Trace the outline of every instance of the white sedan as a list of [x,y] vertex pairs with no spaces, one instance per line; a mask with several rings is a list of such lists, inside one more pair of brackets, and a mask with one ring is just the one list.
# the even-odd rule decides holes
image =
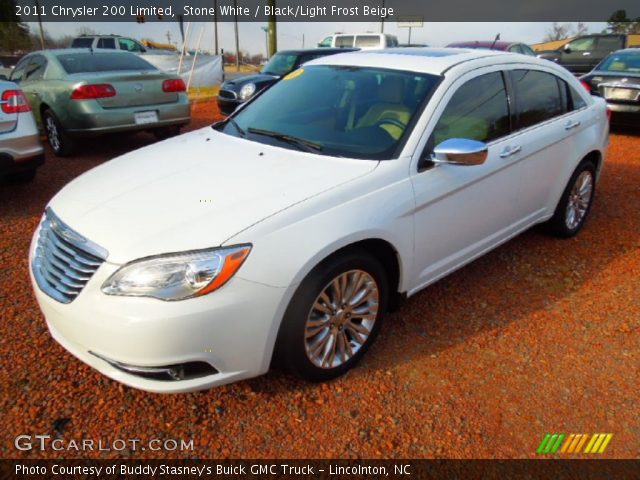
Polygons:
[[388,308],[534,225],[545,221],[549,231],[560,237],[573,236],[585,225],[608,144],[608,121],[605,101],[591,96],[569,72],[547,61],[515,54],[478,50],[397,48],[388,51],[345,53],[316,60],[293,72],[223,122],[124,155],[76,178],[50,201],[30,248],[30,270],[36,296],[53,337],[74,355],[114,380],[148,391],[177,392],[201,389],[263,374],[275,363],[311,381],[327,380],[348,371],[365,353],[382,327],[383,315]]

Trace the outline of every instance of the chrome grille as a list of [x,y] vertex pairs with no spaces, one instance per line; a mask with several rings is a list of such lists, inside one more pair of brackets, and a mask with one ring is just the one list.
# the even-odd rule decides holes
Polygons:
[[32,265],[34,276],[38,285],[42,291],[54,299],[62,303],[69,303],[75,299],[98,268],[107,257],[109,252],[85,238],[65,224],[48,208],[39,229],[37,242]]

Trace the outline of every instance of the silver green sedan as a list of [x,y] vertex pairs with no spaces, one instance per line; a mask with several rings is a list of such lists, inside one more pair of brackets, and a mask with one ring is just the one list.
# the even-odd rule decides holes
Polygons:
[[190,122],[190,106],[184,82],[178,77],[161,71],[140,57],[127,52],[118,51],[82,49],[61,49],[34,52],[22,58],[11,74],[11,80],[19,84],[27,97],[37,120],[46,133],[50,145],[56,155],[65,156],[72,152],[76,138],[113,132],[147,130],[152,131],[160,139],[177,134],[181,127]]

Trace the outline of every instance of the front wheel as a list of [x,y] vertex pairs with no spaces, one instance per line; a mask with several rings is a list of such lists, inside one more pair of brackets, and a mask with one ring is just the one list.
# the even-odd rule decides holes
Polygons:
[[387,302],[388,288],[386,274],[379,261],[365,252],[355,251],[324,261],[306,277],[298,288],[285,314],[278,337],[275,354],[276,364],[309,381],[324,381],[342,375],[356,364],[372,344],[379,331]]
[[590,211],[595,192],[596,166],[590,161],[584,161],[577,167],[568,183],[558,204],[554,215],[547,223],[547,228],[550,233],[561,238],[568,238],[577,234],[583,226]]

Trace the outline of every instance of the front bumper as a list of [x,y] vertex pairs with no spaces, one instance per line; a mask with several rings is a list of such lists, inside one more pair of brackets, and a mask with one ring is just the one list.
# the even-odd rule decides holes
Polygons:
[[[287,301],[288,289],[271,287],[235,277],[220,289],[208,295],[183,301],[167,302],[150,298],[122,297],[104,295],[99,289],[104,282],[119,266],[104,262],[79,294],[70,304],[62,304],[43,293],[37,285],[30,267],[31,278],[36,297],[53,338],[77,358],[111,378],[132,387],[152,392],[175,393],[204,389],[263,374],[268,370],[277,332]],[[157,380],[130,373],[116,366],[113,362],[138,367],[155,367],[205,361],[215,369],[213,374],[180,380]]]

